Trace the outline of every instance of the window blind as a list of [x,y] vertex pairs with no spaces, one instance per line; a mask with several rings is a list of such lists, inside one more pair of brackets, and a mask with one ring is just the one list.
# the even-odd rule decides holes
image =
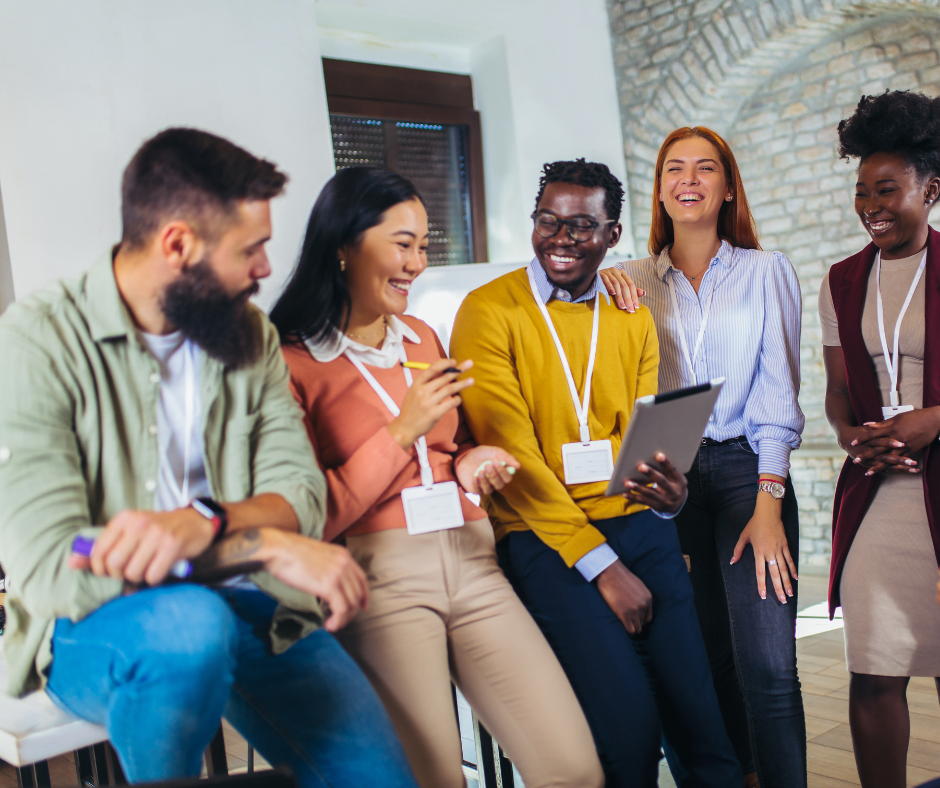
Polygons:
[[350,166],[369,165],[384,167],[402,174],[415,184],[425,201],[428,210],[429,234],[428,260],[430,265],[463,264],[473,260],[467,155],[467,127],[462,125],[421,123],[335,115],[331,119],[335,166],[339,169]]

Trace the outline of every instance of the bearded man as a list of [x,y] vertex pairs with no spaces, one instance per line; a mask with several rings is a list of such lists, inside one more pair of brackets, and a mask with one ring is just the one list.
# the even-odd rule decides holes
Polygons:
[[[199,776],[201,756],[224,715],[270,763],[289,765],[303,786],[415,786],[386,714],[365,677],[330,635],[367,603],[367,579],[343,548],[318,541],[324,523],[326,488],[291,392],[275,329],[249,299],[271,270],[264,247],[271,234],[270,201],[282,192],[287,177],[273,165],[210,133],[179,128],[163,131],[142,146],[125,170],[122,191],[123,236],[119,245],[76,281],[58,282],[8,308],[0,324],[0,560],[8,574],[8,627],[4,639],[12,695],[44,689],[57,704],[81,718],[104,725],[131,782]],[[190,571],[205,584],[164,582]],[[330,607],[324,627],[318,597]]]

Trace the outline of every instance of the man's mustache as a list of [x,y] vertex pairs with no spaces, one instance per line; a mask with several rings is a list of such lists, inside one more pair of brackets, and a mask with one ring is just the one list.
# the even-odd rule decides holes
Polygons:
[[235,298],[236,302],[240,303],[244,303],[246,302],[260,291],[260,282],[255,281],[239,293]]

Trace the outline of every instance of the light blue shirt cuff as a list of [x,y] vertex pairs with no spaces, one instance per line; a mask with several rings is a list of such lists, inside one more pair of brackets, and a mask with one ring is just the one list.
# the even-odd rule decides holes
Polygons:
[[663,512],[658,511],[654,509],[650,509],[655,515],[663,519],[674,519],[681,511],[684,507],[688,499],[688,488],[686,491],[685,497],[682,504],[677,511],[673,513]]
[[789,459],[791,447],[785,443],[765,438],[759,441],[758,469],[759,475],[772,474],[786,478],[789,473],[790,464]]
[[595,548],[583,556],[575,563],[575,567],[589,583],[592,581],[603,571],[618,560],[618,556],[612,548],[606,542]]

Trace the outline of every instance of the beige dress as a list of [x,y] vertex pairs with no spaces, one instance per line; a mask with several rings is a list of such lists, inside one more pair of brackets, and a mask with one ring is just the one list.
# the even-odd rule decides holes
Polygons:
[[[929,529],[921,474],[879,474],[879,486],[850,549],[841,578],[840,596],[842,604],[848,669],[855,673],[889,676],[940,676],[940,606],[936,602],[937,562]],[[920,280],[902,324],[900,336],[899,390],[901,404],[922,408],[925,322],[925,274]],[[923,253],[907,259],[882,261],[881,281],[886,335],[889,349],[893,348],[894,327]],[[883,405],[890,404],[891,383],[882,349],[877,320],[875,266],[872,267],[862,319],[863,338],[877,374]],[[827,275],[820,291],[819,306],[824,346],[840,346],[838,327]]]

